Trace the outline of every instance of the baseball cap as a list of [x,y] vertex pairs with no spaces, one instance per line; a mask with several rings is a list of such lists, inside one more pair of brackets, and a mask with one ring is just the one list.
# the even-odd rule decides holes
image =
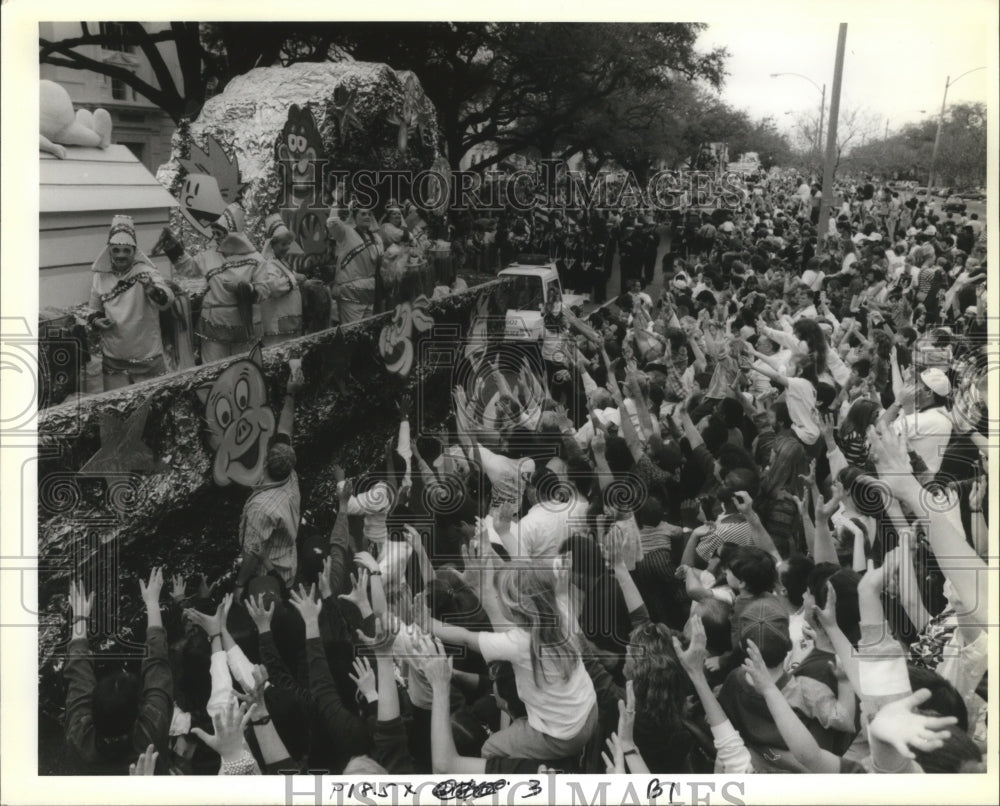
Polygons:
[[946,374],[939,368],[933,367],[925,370],[920,374],[920,378],[927,387],[936,394],[942,397],[947,397],[951,391],[951,387],[950,382]]
[[770,596],[763,596],[750,602],[739,615],[738,632],[741,645],[745,648],[747,640],[752,640],[760,651],[766,665],[772,668],[781,663],[792,647],[789,631],[789,616],[777,598]]

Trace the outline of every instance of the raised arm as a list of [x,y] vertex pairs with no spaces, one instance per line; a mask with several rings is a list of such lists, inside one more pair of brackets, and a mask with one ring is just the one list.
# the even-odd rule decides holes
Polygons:
[[689,620],[690,640],[688,648],[684,649],[676,636],[672,638],[676,655],[689,678],[701,702],[708,723],[712,731],[717,752],[717,761],[722,767],[722,772],[728,774],[753,773],[752,758],[739,733],[733,726],[717,699],[706,677],[705,664],[707,657],[706,636],[702,620],[698,615],[692,614]]
[[841,772],[840,757],[828,751],[822,749],[775,684],[764,662],[756,645],[752,640],[747,640],[747,657],[743,668],[756,689],[763,697],[774,722],[786,745],[791,751],[795,759],[811,773],[820,774],[832,774]]

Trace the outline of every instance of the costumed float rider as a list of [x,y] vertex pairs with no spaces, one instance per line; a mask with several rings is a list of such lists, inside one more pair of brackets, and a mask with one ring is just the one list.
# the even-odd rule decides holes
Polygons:
[[279,214],[275,213],[265,219],[265,244],[263,253],[269,296],[260,303],[261,310],[264,347],[271,346],[299,336],[303,334],[302,296],[299,286],[305,278],[290,269],[283,259],[296,248],[293,234],[285,225]]
[[138,250],[134,224],[129,216],[117,215],[112,218],[107,244],[94,263],[88,323],[100,332],[103,357],[103,384],[105,392],[164,374],[166,370],[160,326],[159,312],[172,304],[174,296],[166,282],[146,256]]
[[337,255],[337,266],[332,293],[333,297],[338,303],[340,324],[348,324],[373,315],[380,304],[381,279],[380,272],[384,251],[381,239],[374,230],[375,221],[371,210],[352,202],[348,208],[348,217],[346,221],[342,221],[338,210],[334,210],[326,222],[329,235],[336,243]]
[[164,243],[164,250],[177,272],[189,276],[203,276],[207,284],[197,328],[201,343],[202,364],[247,353],[262,336],[260,301],[267,298],[269,292],[263,258],[243,233],[245,218],[242,208],[234,201],[211,226],[216,245],[190,257],[174,238]]

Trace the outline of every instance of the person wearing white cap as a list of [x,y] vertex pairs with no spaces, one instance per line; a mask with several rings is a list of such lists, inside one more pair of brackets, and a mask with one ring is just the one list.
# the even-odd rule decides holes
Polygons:
[[303,331],[302,298],[299,288],[299,276],[289,268],[284,259],[296,246],[293,234],[285,225],[280,215],[276,213],[265,219],[264,228],[265,246],[262,254],[266,262],[264,269],[269,290],[268,297],[260,302],[264,346],[271,346],[301,335]]
[[93,278],[90,297],[88,322],[100,332],[101,339],[104,391],[122,387],[166,373],[159,317],[159,312],[172,304],[174,296],[166,282],[146,256],[138,250],[134,224],[129,216],[117,215],[112,218],[107,244],[93,264]]
[[951,392],[951,384],[946,374],[938,367],[923,370],[912,382],[912,386],[890,406],[886,413],[886,419],[889,420],[912,402],[914,411],[898,417],[893,424],[896,432],[906,436],[910,449],[916,452],[924,462],[931,476],[936,475],[941,466],[945,450],[949,443],[953,429],[953,423],[946,406]]

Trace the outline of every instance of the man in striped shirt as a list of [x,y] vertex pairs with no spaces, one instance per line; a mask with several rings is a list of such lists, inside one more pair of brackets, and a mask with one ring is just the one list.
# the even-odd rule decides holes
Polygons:
[[300,518],[301,495],[295,470],[296,456],[291,444],[291,439],[294,416],[294,396],[304,383],[300,373],[293,372],[286,387],[286,395],[279,420],[278,431],[268,450],[263,479],[254,488],[244,507],[240,522],[240,538],[242,562],[236,581],[235,597],[238,602],[247,583],[252,577],[272,574],[280,578],[286,590],[294,585],[297,569],[297,537]]

